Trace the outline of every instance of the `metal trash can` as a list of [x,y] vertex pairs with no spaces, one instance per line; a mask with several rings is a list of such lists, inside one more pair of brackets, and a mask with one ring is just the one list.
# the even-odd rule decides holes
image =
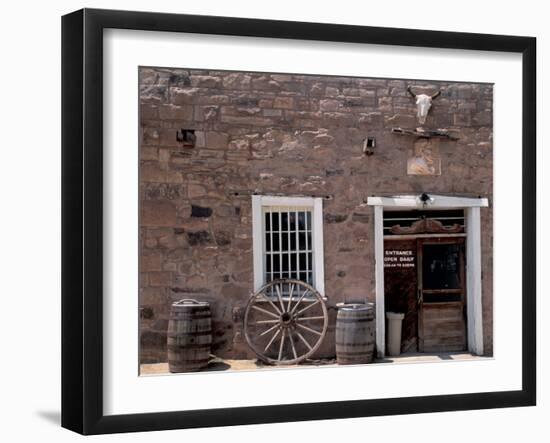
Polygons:
[[386,312],[386,319],[388,320],[387,331],[387,347],[388,355],[392,356],[396,356],[400,355],[401,344],[402,322],[404,318],[404,314],[402,313]]
[[168,362],[170,372],[190,372],[197,371],[207,366],[210,358],[212,338],[211,318],[210,303],[189,299],[184,299],[172,304],[168,326],[167,337]]

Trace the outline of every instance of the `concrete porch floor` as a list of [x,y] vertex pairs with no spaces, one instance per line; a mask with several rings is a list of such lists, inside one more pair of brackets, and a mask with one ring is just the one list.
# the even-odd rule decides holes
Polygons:
[[[243,360],[222,359],[217,357],[212,359],[207,367],[199,372],[234,371],[247,371],[268,369],[283,369],[315,367],[339,367],[335,359],[311,360],[306,361],[298,365],[280,366],[267,365],[257,359]],[[447,352],[445,353],[408,353],[395,357],[386,357],[382,359],[375,359],[374,364],[401,364],[424,363],[431,363],[455,361],[467,361],[492,359],[492,357],[477,356],[469,353],[461,352]],[[171,375],[179,375],[170,373],[168,367],[168,363],[157,363],[153,364],[140,364],[140,376]]]

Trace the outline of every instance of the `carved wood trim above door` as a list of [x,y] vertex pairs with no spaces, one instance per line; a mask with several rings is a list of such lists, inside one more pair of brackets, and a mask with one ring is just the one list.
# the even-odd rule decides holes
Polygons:
[[411,226],[394,225],[390,229],[390,234],[413,234],[436,233],[464,233],[464,226],[455,223],[455,224],[448,226],[443,225],[440,221],[429,218],[424,218],[414,222]]

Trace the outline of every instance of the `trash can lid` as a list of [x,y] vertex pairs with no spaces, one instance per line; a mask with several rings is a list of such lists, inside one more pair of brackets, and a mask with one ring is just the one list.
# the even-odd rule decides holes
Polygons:
[[404,313],[386,312],[386,317],[387,319],[391,319],[402,320],[404,317]]

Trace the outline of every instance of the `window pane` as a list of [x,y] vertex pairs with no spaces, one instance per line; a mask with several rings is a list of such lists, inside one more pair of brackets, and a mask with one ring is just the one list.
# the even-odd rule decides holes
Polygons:
[[299,230],[304,230],[305,228],[305,212],[298,212],[298,226]]
[[297,254],[292,254],[290,255],[291,261],[290,266],[293,271],[296,270],[297,262]]
[[271,235],[270,233],[266,233],[265,236],[265,248],[266,252],[272,251],[271,250]]
[[280,257],[278,254],[274,254],[273,257],[273,271],[274,273],[278,273],[281,269],[280,264]]
[[271,227],[270,218],[270,214],[271,213],[267,212],[265,214],[265,229],[266,231],[270,231],[271,230],[270,225]]
[[277,212],[272,212],[272,230],[274,231],[278,231],[279,229],[279,213]]
[[423,272],[423,285],[425,289],[457,289],[461,288],[460,275],[460,246],[455,244],[426,244],[423,248],[422,270]]
[[291,251],[295,251],[296,249],[296,235],[293,231],[292,234],[290,236],[290,249]]
[[308,230],[311,230],[311,212],[307,211],[309,212],[306,212],[306,226]]
[[301,281],[308,282],[307,277],[307,273],[305,272],[300,272],[300,278],[299,278]]
[[313,269],[313,260],[312,253],[308,253],[308,271]]
[[306,258],[307,254],[303,253],[300,253],[299,256],[299,263],[300,271],[304,271],[307,270],[306,262]]
[[299,232],[298,236],[299,238],[299,249],[302,250],[306,249],[306,233],[304,232]]
[[296,229],[296,213],[294,212],[290,212],[289,215],[289,227],[290,231],[295,231]]
[[274,251],[280,251],[279,234],[280,233],[273,233],[273,239],[272,237],[273,242],[272,249]]
[[281,230],[284,231],[288,231],[288,213],[286,212],[282,212],[281,215]]
[[286,254],[282,255],[282,270],[285,271],[289,271],[289,254]]
[[289,234],[287,233],[283,233],[282,236],[282,241],[281,250],[284,251],[288,251],[289,239]]

